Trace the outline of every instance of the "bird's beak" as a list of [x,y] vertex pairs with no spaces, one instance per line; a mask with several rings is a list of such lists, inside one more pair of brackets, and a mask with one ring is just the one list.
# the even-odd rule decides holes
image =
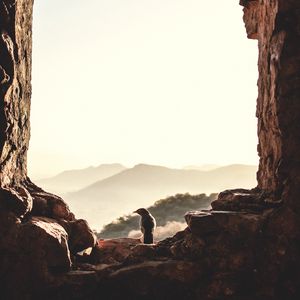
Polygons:
[[137,211],[133,211],[133,213],[137,213]]

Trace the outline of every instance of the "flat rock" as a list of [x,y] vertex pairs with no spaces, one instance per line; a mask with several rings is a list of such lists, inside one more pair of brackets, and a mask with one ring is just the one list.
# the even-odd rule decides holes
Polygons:
[[216,221],[214,217],[210,212],[193,211],[185,214],[185,218],[186,222],[192,233],[200,236],[217,232],[221,229],[219,225]]
[[111,264],[115,263],[122,262],[132,254],[132,249],[136,246],[141,244],[141,241],[139,239],[125,238],[120,238],[116,239],[99,240],[98,245],[94,248],[91,254],[91,259],[94,263],[98,264],[102,263],[107,264]]
[[234,234],[238,236],[248,233],[254,234],[260,229],[261,222],[264,218],[264,216],[260,214],[250,213],[231,211],[215,211],[213,210],[209,212],[204,212],[198,211],[188,212],[185,216],[186,221],[192,233],[200,237],[211,234],[221,232],[225,230]]

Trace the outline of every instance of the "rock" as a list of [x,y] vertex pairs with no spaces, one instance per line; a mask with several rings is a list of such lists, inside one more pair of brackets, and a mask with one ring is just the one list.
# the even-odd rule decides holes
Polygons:
[[0,6],[1,33],[0,40],[0,97],[1,101],[0,110],[0,188],[11,188],[17,190],[27,178],[27,153],[30,135],[30,124],[29,124],[31,92],[32,30],[32,18],[33,0],[19,0],[15,1],[7,0],[2,0]]
[[20,187],[16,189],[8,188],[1,188],[0,191],[0,209],[2,209],[14,212],[16,216],[21,217],[22,217],[26,214],[31,211],[33,201],[31,196],[25,188],[21,187]]
[[96,236],[90,228],[86,220],[78,219],[80,220],[76,220],[67,222],[62,222],[61,224],[66,226],[64,226],[69,234],[69,245],[71,253],[75,254],[84,250],[91,247],[92,249],[96,244],[97,240]]
[[201,269],[191,262],[181,261],[149,261],[122,268],[112,272],[107,279],[107,281],[104,280],[100,286],[103,294],[109,299],[119,299],[126,295],[127,299],[194,299],[195,292],[189,288],[201,278]]
[[259,24],[258,7],[258,1],[240,0],[240,4],[245,7],[244,8],[244,14],[243,19],[246,27],[247,37],[250,39],[258,39],[258,28]]
[[267,209],[279,207],[283,204],[283,200],[275,200],[273,195],[257,188],[255,188],[250,190],[242,189],[225,190],[219,194],[217,199],[211,203],[212,209],[215,211],[232,211],[258,212],[262,212]]
[[5,292],[6,286],[10,285],[11,276],[7,276],[10,272],[12,265],[16,260],[17,254],[20,250],[18,248],[18,230],[21,222],[19,218],[17,218],[13,212],[1,211],[0,209],[0,254],[1,252],[0,259],[0,289],[2,286],[5,288],[1,289],[1,297]]
[[248,234],[255,234],[258,232],[263,221],[266,217],[264,216],[266,215],[241,212],[229,211],[212,211],[208,212],[196,212],[196,211],[187,213],[185,216],[188,225],[192,233],[197,236],[202,237],[208,236],[208,235],[221,233],[225,230],[238,237]]
[[153,244],[138,244],[132,248],[131,256],[136,258],[141,257],[144,259],[150,259],[156,256],[156,246]]
[[183,259],[196,260],[203,259],[204,255],[204,252],[206,244],[204,240],[196,236],[190,232],[187,232],[185,236],[181,239],[173,243],[170,248],[171,253],[174,258],[185,260]]
[[0,230],[0,236],[4,235],[3,241],[0,237],[0,250],[1,254],[0,263],[0,271],[1,279],[0,283],[1,291],[1,299],[35,299],[33,294],[40,290],[50,286],[57,281],[57,276],[69,270],[71,266],[70,254],[67,242],[68,236],[63,227],[58,224],[55,220],[42,217],[34,217],[23,223],[12,214],[5,217],[2,212],[0,222],[2,226],[5,221],[6,231]]
[[64,201],[61,197],[46,192],[36,187],[32,188],[31,186],[30,192],[33,199],[33,203],[32,216],[44,216],[55,219],[59,220],[61,219],[71,221],[75,219],[73,214],[71,213],[68,205]]
[[221,230],[220,226],[216,223],[215,219],[212,214],[208,212],[203,212],[198,211],[194,212],[189,212],[185,214],[185,218],[188,225],[192,233],[199,236],[216,233],[217,232]]
[[27,257],[36,272],[40,272],[40,276],[47,277],[49,273],[69,270],[71,266],[70,254],[68,244],[68,235],[62,226],[58,224],[55,220],[44,217],[32,217],[29,221],[21,225],[19,236],[24,249],[23,255]]
[[218,195],[218,199],[211,203],[213,210],[228,211],[240,211],[244,210],[251,211],[262,211],[264,208],[262,200],[266,197],[264,197],[255,189],[251,190],[239,189],[232,190],[227,190],[222,192]]
[[257,115],[258,121],[258,136],[259,140],[258,153],[260,158],[257,176],[259,189],[272,194],[272,200],[285,200],[281,197],[292,199],[296,206],[298,202],[300,191],[296,192],[297,196],[288,196],[283,190],[296,191],[300,181],[299,175],[300,171],[299,157],[300,147],[300,132],[297,124],[300,117],[300,106],[298,101],[300,84],[299,76],[300,64],[300,46],[298,42],[300,35],[299,25],[300,15],[300,6],[299,1],[295,0],[284,1],[280,0],[272,1],[244,1],[240,1],[244,8],[244,21],[246,26],[248,37],[258,39],[259,56],[258,63],[259,76],[258,83]]
[[141,244],[141,241],[137,239],[125,238],[118,238],[120,239],[115,239],[99,240],[97,246],[93,250],[91,254],[91,261],[96,264],[102,263],[107,264],[112,264],[122,262],[124,262],[132,252],[132,249],[137,245]]

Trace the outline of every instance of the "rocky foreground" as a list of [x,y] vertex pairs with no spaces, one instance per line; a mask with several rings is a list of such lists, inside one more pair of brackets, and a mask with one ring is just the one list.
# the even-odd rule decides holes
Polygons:
[[[214,210],[188,212],[185,217],[188,227],[174,236],[152,245],[143,245],[140,240],[125,238],[95,241],[92,233],[85,222],[81,220],[68,220],[32,216],[25,223],[21,223],[12,215],[2,215],[1,222],[6,221],[6,227],[11,230],[6,233],[8,252],[16,258],[6,265],[6,275],[2,291],[3,299],[166,299],[280,299],[296,299],[299,291],[294,288],[300,286],[299,267],[297,252],[299,248],[299,220],[293,212],[278,204],[270,204],[266,195],[256,190],[235,190],[221,193],[218,200],[212,203]],[[89,246],[89,250],[77,254]],[[63,211],[61,206],[54,210]],[[281,234],[278,227],[284,228]],[[238,210],[234,203],[239,203]]]

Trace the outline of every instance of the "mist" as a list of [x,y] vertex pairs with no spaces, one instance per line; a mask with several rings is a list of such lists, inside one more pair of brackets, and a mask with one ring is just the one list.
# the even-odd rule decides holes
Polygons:
[[234,1],[175,0],[171,1],[147,0],[89,0],[87,5],[78,0],[52,1],[36,1],[33,24],[33,62],[32,85],[31,137],[28,159],[28,170],[31,177],[38,179],[49,177],[66,170],[83,168],[105,163],[121,163],[129,168],[140,163],[166,166],[170,168],[181,168],[186,165],[198,165],[210,163],[224,165],[236,163],[257,164],[258,160],[256,150],[257,143],[255,109],[257,70],[257,41],[246,40],[242,16],[242,8]]

